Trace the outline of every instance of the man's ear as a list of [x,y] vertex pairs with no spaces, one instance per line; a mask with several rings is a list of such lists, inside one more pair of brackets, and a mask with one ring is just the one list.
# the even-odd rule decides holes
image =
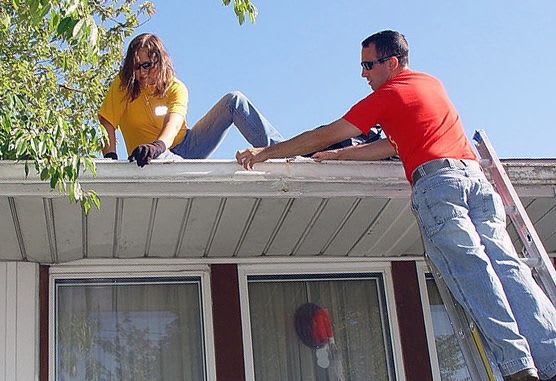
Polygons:
[[398,58],[399,57],[393,56],[388,61],[389,69],[392,71],[396,70],[400,65]]

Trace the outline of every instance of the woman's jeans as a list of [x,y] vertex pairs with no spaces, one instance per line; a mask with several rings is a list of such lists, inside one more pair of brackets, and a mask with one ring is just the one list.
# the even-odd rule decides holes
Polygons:
[[235,91],[225,95],[210,109],[206,115],[187,131],[183,141],[170,150],[162,154],[158,159],[203,159],[208,157],[219,145],[227,133],[229,127],[234,124],[249,143],[254,147],[264,147],[282,141],[283,137],[279,133],[241,92]]
[[504,376],[515,373],[526,368],[538,368],[540,379],[547,379],[556,375],[556,310],[550,301],[532,278],[530,269],[518,257],[506,230],[506,219],[504,207],[500,198],[482,172],[477,162],[466,160],[467,167],[463,169],[445,168],[424,176],[412,186],[412,207],[420,226],[426,253],[441,273],[453,295],[471,315],[480,329]]

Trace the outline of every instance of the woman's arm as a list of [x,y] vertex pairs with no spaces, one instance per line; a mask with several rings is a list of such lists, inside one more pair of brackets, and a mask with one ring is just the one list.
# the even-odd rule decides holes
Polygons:
[[108,143],[103,146],[102,151],[105,157],[109,157],[117,160],[116,146],[116,142],[115,129],[110,122],[101,116],[99,116],[100,122],[105,129],[107,133],[108,137]]
[[151,162],[152,159],[155,159],[161,155],[166,149],[170,147],[184,122],[184,118],[181,114],[170,112],[165,118],[162,130],[158,137],[154,142],[140,145],[135,148],[128,158],[129,161],[137,161],[138,166],[143,167]]
[[160,134],[159,133],[158,139],[164,143],[167,148],[172,146],[175,138],[179,132],[184,123],[184,117],[180,114],[173,112],[167,114],[165,119],[163,123],[163,127]]

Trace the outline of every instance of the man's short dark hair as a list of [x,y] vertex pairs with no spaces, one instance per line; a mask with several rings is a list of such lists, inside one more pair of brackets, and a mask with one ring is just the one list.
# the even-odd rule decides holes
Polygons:
[[388,30],[378,32],[366,38],[362,43],[362,47],[367,48],[370,44],[374,45],[379,58],[391,56],[396,56],[401,65],[404,66],[408,64],[409,47],[404,35],[396,31]]

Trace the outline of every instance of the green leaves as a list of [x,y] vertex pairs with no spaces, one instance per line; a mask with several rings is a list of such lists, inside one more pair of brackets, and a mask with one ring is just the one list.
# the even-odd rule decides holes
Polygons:
[[3,13],[0,9],[0,26],[1,30],[5,31],[9,28],[11,20],[11,17],[7,14]]
[[96,24],[93,18],[90,15],[86,17],[79,20],[74,26],[72,30],[72,38],[76,40],[83,41],[92,46],[96,45],[98,33],[98,29]]
[[31,18],[31,22],[35,25],[39,24],[49,12],[51,7],[51,5],[47,2],[43,5],[41,6],[39,1],[37,0],[36,0],[32,2],[37,4],[37,7],[31,11],[32,16]]
[[[73,32],[74,28],[78,21],[78,20],[73,18],[69,16],[66,16],[58,22],[56,31],[57,31],[56,37],[64,37],[67,41],[73,36]],[[53,15],[51,15],[51,18],[56,17],[54,18],[60,19],[61,17],[60,13],[56,13]],[[55,21],[53,20],[53,26]]]
[[[248,16],[251,22],[254,23],[258,13],[257,9],[253,3],[249,0],[235,0],[233,5],[235,14],[238,19],[239,24],[241,25],[245,22],[245,17]],[[225,6],[229,6],[231,0],[222,0]]]
[[25,162],[25,176],[34,170],[38,176],[52,187],[67,195],[73,201],[80,202],[85,211],[100,204],[98,197],[94,192],[83,189],[79,182],[79,177],[85,170],[95,174],[94,160],[107,134],[98,132],[99,124],[96,115],[107,87],[119,68],[122,57],[124,39],[132,34],[140,19],[148,18],[154,11],[152,3],[136,4],[136,0],[1,0],[0,15],[0,109],[0,160],[16,160]]
[[[94,159],[106,140],[106,132],[99,127],[97,113],[108,85],[118,71],[123,51],[123,41],[132,34],[139,23],[153,15],[155,10],[151,0],[138,4],[136,0],[0,0],[0,156],[0,160],[24,161],[26,177],[34,169],[41,179],[48,182],[52,188],[64,193],[73,201],[80,202],[86,213],[92,206],[99,206],[98,195],[81,187],[78,176],[85,171],[95,174]],[[254,23],[258,11],[250,0],[233,0],[234,11],[241,25],[247,17]],[[232,0],[223,0],[224,5],[229,5]]]

